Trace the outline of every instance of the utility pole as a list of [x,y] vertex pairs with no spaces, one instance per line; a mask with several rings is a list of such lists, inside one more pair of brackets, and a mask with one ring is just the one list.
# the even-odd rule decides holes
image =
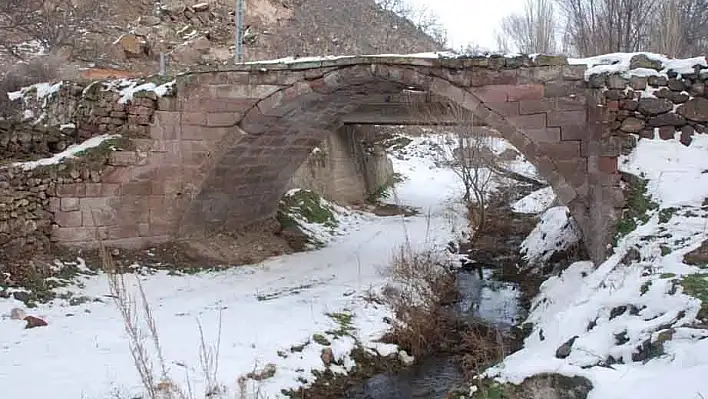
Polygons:
[[243,37],[244,31],[243,27],[244,5],[244,0],[236,0],[235,21],[235,26],[236,30],[235,37],[235,58],[237,64],[243,61]]

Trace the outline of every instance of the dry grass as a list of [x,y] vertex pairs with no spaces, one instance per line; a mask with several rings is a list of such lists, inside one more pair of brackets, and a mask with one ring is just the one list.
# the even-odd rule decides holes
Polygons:
[[56,57],[43,56],[36,57],[26,62],[19,63],[15,65],[6,72],[0,81],[0,116],[11,116],[17,105],[8,98],[8,93],[12,92],[33,84],[58,80],[60,75],[60,66],[62,61]]
[[457,299],[457,292],[454,274],[443,266],[433,251],[414,252],[409,245],[403,245],[395,256],[388,270],[392,281],[384,290],[385,301],[393,310],[395,317],[392,323],[392,330],[384,339],[396,343],[416,357],[424,356],[441,348],[447,340],[451,327],[451,317],[448,305]]
[[219,318],[218,340],[213,346],[207,344],[201,322],[197,321],[200,335],[199,352],[201,370],[206,383],[204,394],[197,396],[193,389],[188,371],[186,377],[186,389],[174,382],[169,375],[163,353],[158,327],[145,291],[139,278],[135,279],[138,290],[137,295],[131,293],[125,282],[125,271],[115,264],[111,255],[99,240],[99,249],[103,269],[108,277],[110,294],[121,315],[125,331],[128,337],[130,353],[148,399],[187,399],[210,398],[224,392],[225,388],[219,384],[217,378],[219,362],[219,352],[221,337],[221,314]]

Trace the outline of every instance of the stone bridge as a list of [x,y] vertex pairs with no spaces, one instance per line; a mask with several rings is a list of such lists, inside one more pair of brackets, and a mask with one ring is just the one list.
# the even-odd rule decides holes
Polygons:
[[[618,157],[623,141],[610,124],[620,102],[606,100],[604,84],[593,87],[585,79],[585,66],[568,65],[564,57],[510,58],[427,58],[372,56],[354,57],[284,63],[268,62],[238,65],[230,69],[189,73],[177,77],[174,95],[160,97],[149,124],[149,138],[136,139],[137,150],[117,152],[97,187],[68,184],[57,187],[61,200],[53,239],[63,244],[84,245],[94,241],[97,228],[108,245],[136,247],[184,237],[207,235],[220,230],[234,231],[273,216],[291,175],[325,137],[344,123],[417,123],[415,115],[387,119],[380,109],[387,100],[405,90],[422,91],[435,98],[458,104],[483,124],[495,129],[537,167],[580,226],[593,261],[605,259],[624,200],[618,172]],[[445,107],[431,107],[443,114]]]

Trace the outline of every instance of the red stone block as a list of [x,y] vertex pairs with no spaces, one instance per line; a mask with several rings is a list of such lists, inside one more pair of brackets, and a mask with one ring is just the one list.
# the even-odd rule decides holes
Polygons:
[[54,214],[54,222],[61,227],[82,227],[82,212],[78,211],[66,212],[61,211]]
[[552,142],[556,142],[560,141],[561,137],[561,128],[542,128],[540,129],[524,129],[524,131],[530,139],[531,138],[534,142],[541,143]]
[[541,114],[523,115],[512,117],[507,118],[507,120],[522,130],[531,129],[545,129],[547,126],[545,113],[539,113]]
[[587,120],[587,115],[586,111],[552,111],[548,113],[548,127],[558,127],[570,125],[582,125],[586,124]]
[[489,108],[505,117],[516,116],[520,116],[519,106],[520,102],[501,102],[495,103],[489,102],[484,104],[489,107]]
[[487,86],[478,87],[470,89],[471,93],[479,98],[483,103],[491,102],[493,103],[506,102],[508,98],[508,92],[512,86],[506,85],[489,85]]
[[539,84],[523,84],[519,85],[511,86],[507,93],[508,95],[508,101],[534,100],[538,100],[544,97],[544,86]]
[[618,169],[618,157],[612,157],[600,156],[599,159],[599,169],[601,172],[613,174],[613,173],[617,173]]

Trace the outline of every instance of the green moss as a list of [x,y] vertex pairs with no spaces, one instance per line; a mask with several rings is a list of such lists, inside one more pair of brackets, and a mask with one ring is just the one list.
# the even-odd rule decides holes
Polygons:
[[641,295],[642,295],[646,294],[649,290],[652,284],[652,281],[650,280],[643,283],[640,288]]
[[660,278],[665,279],[673,278],[676,277],[676,274],[672,273],[662,273],[660,276]]
[[338,312],[334,313],[327,313],[326,315],[336,322],[338,323],[338,328],[333,330],[329,330],[325,332],[325,333],[334,337],[334,339],[345,336],[353,336],[355,329],[352,322],[353,320],[353,316],[351,313],[343,312]]
[[701,301],[701,308],[698,314],[698,318],[702,320],[708,319],[708,273],[699,273],[685,276],[679,280],[679,285],[683,286],[683,292],[688,295],[693,297]]
[[659,222],[662,223],[667,223],[671,218],[679,209],[674,207],[668,207],[670,208],[661,209],[659,212]]
[[323,346],[327,346],[331,345],[331,342],[322,334],[316,333],[312,335],[312,340],[318,344],[322,345]]
[[376,188],[373,192],[369,194],[366,200],[368,202],[374,204],[378,203],[382,200],[389,198],[391,194],[390,189],[394,187],[396,183],[397,184],[405,180],[405,177],[399,173],[394,173],[385,183]]
[[637,182],[630,186],[627,195],[627,203],[624,210],[622,218],[616,223],[616,231],[615,242],[637,228],[639,220],[643,223],[648,222],[652,210],[658,209],[658,204],[652,201],[647,194],[647,180],[637,179]]
[[331,208],[323,203],[319,195],[309,190],[299,190],[290,195],[286,195],[281,201],[278,218],[282,226],[287,227],[292,227],[297,226],[295,214],[308,223],[319,224],[332,228],[336,227],[338,223]]
[[660,246],[662,256],[665,256],[671,253],[672,251],[672,249],[670,247],[663,245]]

